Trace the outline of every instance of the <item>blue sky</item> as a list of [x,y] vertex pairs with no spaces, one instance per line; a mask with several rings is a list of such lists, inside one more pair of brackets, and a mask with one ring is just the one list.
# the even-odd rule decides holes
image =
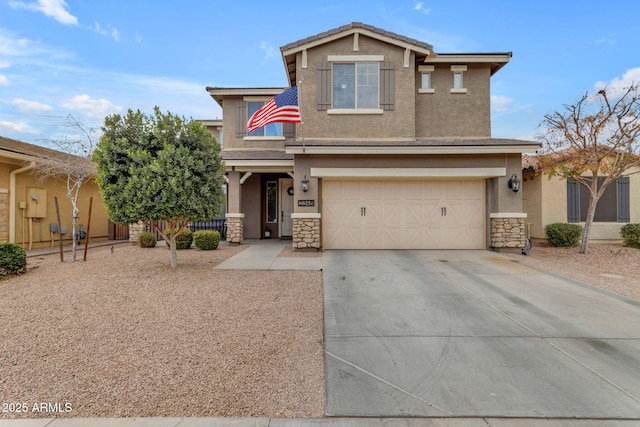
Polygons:
[[0,0],[0,135],[37,144],[61,137],[65,117],[70,113],[88,128],[99,129],[106,115],[131,109],[151,112],[154,106],[193,119],[221,118],[221,110],[205,91],[206,86],[241,87],[282,87],[288,85],[279,48],[288,43],[355,21],[362,22],[432,44],[436,53],[477,52],[513,52],[512,60],[492,78],[492,137],[534,139],[543,116],[577,100],[585,93],[606,84],[614,86],[640,80],[640,34],[638,22],[640,2],[633,0],[585,1],[399,0],[362,1],[328,0],[317,2],[184,0],[179,2],[163,0]]

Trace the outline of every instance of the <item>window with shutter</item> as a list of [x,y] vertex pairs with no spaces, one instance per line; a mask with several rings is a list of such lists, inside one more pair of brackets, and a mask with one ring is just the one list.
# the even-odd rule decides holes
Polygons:
[[348,112],[352,110],[362,113],[382,113],[382,110],[393,110],[395,106],[395,71],[394,64],[390,62],[364,62],[323,62],[318,65],[317,100],[317,110],[332,113]]
[[[630,222],[629,193],[629,177],[620,177],[615,184],[611,184],[605,189],[598,202],[594,217],[594,222]],[[571,223],[574,222],[584,222],[586,219],[590,196],[590,191],[586,186],[579,184],[576,180],[569,178],[567,181],[567,221]],[[598,181],[600,186],[604,181],[605,177],[599,177]]]
[[571,223],[575,223],[580,222],[580,197],[579,184],[574,179],[568,178],[567,181],[567,222]]

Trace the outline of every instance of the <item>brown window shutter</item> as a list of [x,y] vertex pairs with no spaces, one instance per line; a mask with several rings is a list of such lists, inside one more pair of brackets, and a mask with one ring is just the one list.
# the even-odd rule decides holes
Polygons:
[[321,111],[325,111],[331,108],[331,97],[332,87],[331,72],[332,70],[331,63],[327,62],[319,63],[318,70],[317,93],[317,110]]
[[294,139],[295,135],[295,124],[293,123],[283,123],[283,136],[287,139]]
[[390,62],[382,62],[380,65],[380,108],[384,110],[394,110],[395,106],[394,104],[395,92],[394,88],[395,84],[395,74],[394,63]]
[[247,131],[246,126],[248,120],[247,113],[247,106],[246,102],[242,101],[238,101],[236,104],[236,118],[235,135],[237,138],[246,136]]

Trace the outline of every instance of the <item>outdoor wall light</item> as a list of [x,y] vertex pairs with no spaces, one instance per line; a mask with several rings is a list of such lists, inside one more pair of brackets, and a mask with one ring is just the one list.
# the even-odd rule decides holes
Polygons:
[[515,193],[519,192],[521,182],[518,178],[516,174],[513,174],[509,180],[508,183],[508,187]]
[[302,191],[306,193],[309,189],[309,181],[306,176],[305,174],[304,177],[301,182],[301,187]]

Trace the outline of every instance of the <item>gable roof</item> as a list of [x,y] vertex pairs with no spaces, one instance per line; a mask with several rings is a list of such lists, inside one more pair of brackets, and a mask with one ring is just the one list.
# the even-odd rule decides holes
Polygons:
[[296,54],[310,48],[357,33],[394,45],[420,53],[424,56],[434,55],[433,46],[427,43],[391,32],[377,27],[359,22],[352,22],[352,23],[323,32],[288,44],[280,48],[287,73],[289,77],[289,81],[292,86],[296,84]]
[[486,63],[490,64],[492,75],[502,68],[512,58],[512,52],[468,53],[435,53],[431,44],[424,42],[360,22],[353,22],[285,45],[280,48],[290,85],[294,86],[297,82],[296,73],[296,54],[306,50],[356,33],[394,45],[404,49],[408,49],[416,53],[416,57],[426,64],[437,63]]

